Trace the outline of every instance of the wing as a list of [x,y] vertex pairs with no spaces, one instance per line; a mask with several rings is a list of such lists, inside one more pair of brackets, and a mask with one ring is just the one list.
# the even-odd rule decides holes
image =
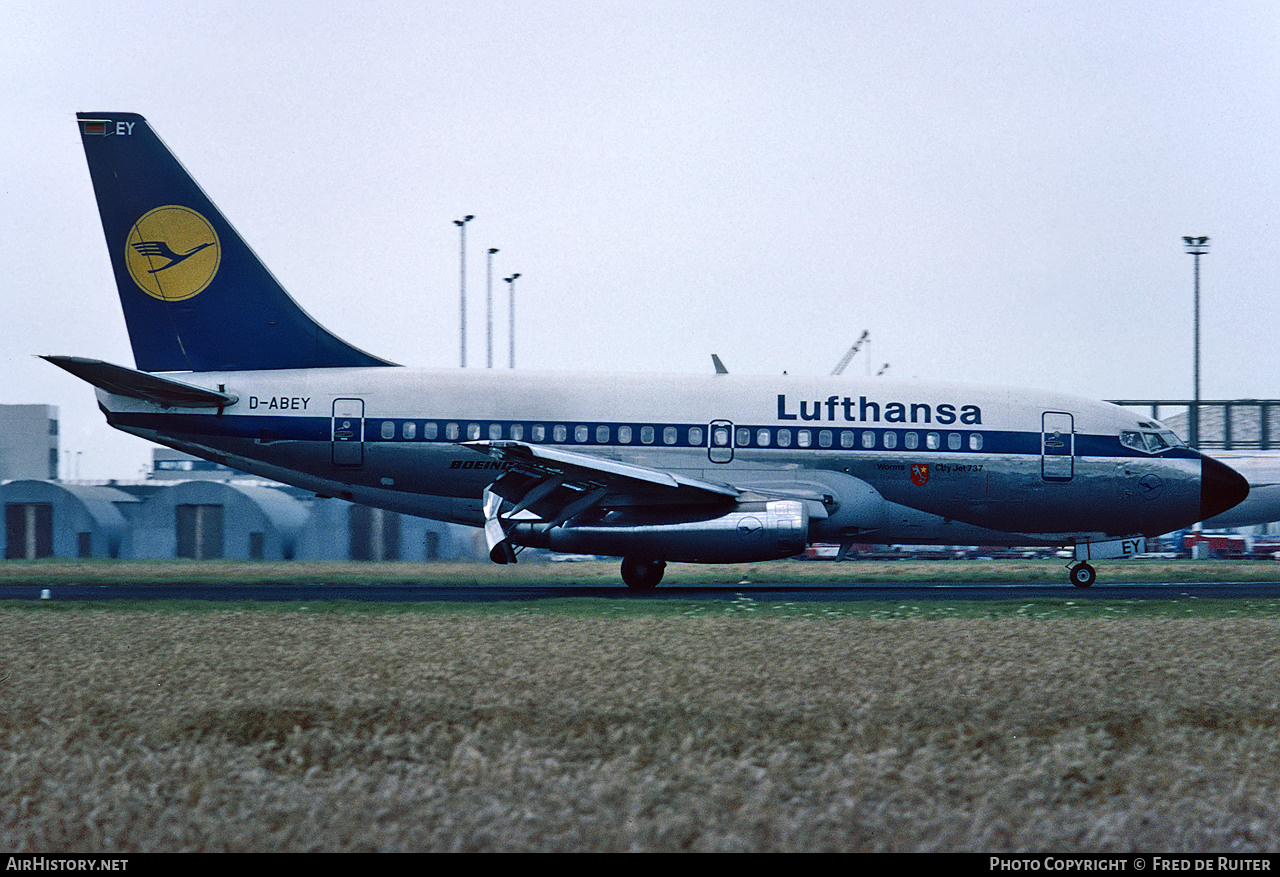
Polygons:
[[502,563],[513,561],[514,553],[506,538],[510,526],[519,522],[538,522],[554,527],[578,517],[594,507],[698,505],[733,505],[743,494],[736,487],[591,455],[514,441],[472,441],[463,445],[509,464],[508,469],[484,492],[485,530],[491,558]]

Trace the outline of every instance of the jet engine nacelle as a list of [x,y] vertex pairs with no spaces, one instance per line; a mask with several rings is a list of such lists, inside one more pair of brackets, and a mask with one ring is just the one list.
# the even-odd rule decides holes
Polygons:
[[771,500],[758,502],[741,503],[728,513],[717,517],[677,521],[668,520],[646,520],[643,513],[614,514],[591,524],[549,527],[533,524],[517,524],[510,533],[508,538],[515,544],[545,548],[560,552],[650,558],[679,562],[724,563],[759,561],[785,558],[803,552],[807,546],[809,517],[804,503],[792,500]]

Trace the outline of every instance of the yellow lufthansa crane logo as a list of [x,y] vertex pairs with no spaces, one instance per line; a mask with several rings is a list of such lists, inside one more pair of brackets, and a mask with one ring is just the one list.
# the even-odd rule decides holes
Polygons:
[[189,208],[170,205],[156,208],[143,215],[130,230],[125,247],[126,264],[133,280],[146,294],[163,301],[179,301],[191,298],[205,289],[217,273],[221,258],[220,242],[213,227],[204,216]]

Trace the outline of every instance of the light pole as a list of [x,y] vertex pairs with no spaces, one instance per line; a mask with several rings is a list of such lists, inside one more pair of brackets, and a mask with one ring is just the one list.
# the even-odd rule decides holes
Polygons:
[[496,248],[489,248],[487,252],[487,362],[487,368],[493,368],[493,311],[492,270],[493,256],[500,251]]
[[474,215],[466,215],[463,219],[453,221],[460,230],[460,366],[466,368],[466,273],[465,262],[466,240],[466,224],[474,219]]
[[515,280],[522,275],[519,273],[515,273],[503,280],[509,284],[509,368],[514,370],[515,360]]
[[1200,257],[1209,252],[1209,238],[1205,236],[1183,236],[1185,252],[1194,256],[1194,311],[1193,328],[1194,340],[1193,344],[1194,372],[1193,403],[1189,418],[1189,444],[1198,449],[1200,441],[1199,427],[1200,417]]

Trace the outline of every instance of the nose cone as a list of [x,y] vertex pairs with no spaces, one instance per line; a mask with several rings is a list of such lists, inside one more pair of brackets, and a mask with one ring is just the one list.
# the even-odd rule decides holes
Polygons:
[[1211,518],[1236,506],[1248,496],[1249,486],[1245,478],[1229,467],[1207,456],[1202,456],[1201,489],[1200,507],[1201,521]]

